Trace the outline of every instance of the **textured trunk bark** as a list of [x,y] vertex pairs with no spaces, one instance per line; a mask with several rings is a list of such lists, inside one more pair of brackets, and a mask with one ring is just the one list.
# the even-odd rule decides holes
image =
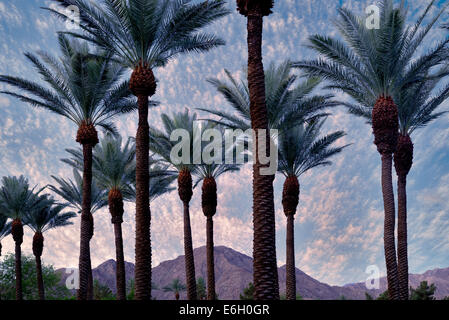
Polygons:
[[35,257],[36,263],[36,267],[37,279],[39,298],[41,300],[45,300],[45,292],[43,279],[42,272],[41,256],[37,256]]
[[[255,291],[254,296],[255,300],[275,300],[279,299],[279,289],[277,267],[275,239],[275,219],[273,193],[273,184],[274,176],[260,175],[261,164],[257,158],[253,167],[253,222],[254,226],[253,257],[254,281]],[[266,141],[270,141],[269,138],[265,90],[265,81],[262,57],[262,46],[263,16],[259,9],[248,14],[248,23],[247,27],[248,33],[248,81],[250,96],[250,102],[251,124],[253,129],[256,130],[256,154],[258,154],[259,146],[257,129],[266,129]],[[267,151],[269,150],[269,143],[266,143]]]
[[288,300],[296,300],[296,285],[295,262],[294,237],[294,216],[291,214],[287,216],[287,226],[286,249],[286,299]]
[[189,207],[189,203],[185,202],[183,203],[184,211],[184,240],[185,262],[186,275],[187,295],[187,300],[197,300],[196,281],[195,270],[193,249],[191,228],[190,219]]
[[126,282],[125,269],[124,256],[123,245],[122,230],[121,223],[115,223],[114,226],[115,237],[116,255],[116,277],[117,299],[120,300],[126,300]]
[[406,184],[406,175],[399,175],[398,178],[398,248],[397,252],[398,256],[398,266],[399,288],[399,295],[401,300],[408,300],[409,296],[408,262],[407,235],[407,207]]
[[91,198],[92,176],[92,150],[93,148],[91,144],[83,144],[83,158],[84,162],[83,175],[82,206],[81,222],[80,243],[79,272],[79,281],[78,300],[85,300],[89,299],[89,291],[91,275],[90,250],[90,240],[92,231],[91,214]]
[[208,300],[215,300],[216,298],[215,284],[214,263],[214,251],[213,228],[213,217],[207,217],[206,229],[207,237],[207,290],[208,288],[207,297]]
[[23,300],[22,281],[22,270],[21,249],[21,243],[16,242],[15,245],[15,271],[16,277],[15,281],[16,285],[16,300],[20,300],[19,301]]
[[398,281],[398,274],[395,243],[395,206],[393,189],[392,178],[392,154],[388,153],[384,153],[382,156],[382,170],[381,179],[385,218],[384,223],[384,245],[388,286],[388,291],[390,299],[395,300],[399,300]]
[[135,278],[136,300],[151,300],[151,264],[152,260],[151,253],[151,242],[150,225],[151,219],[150,214],[149,191],[149,135],[148,112],[148,96],[138,95],[138,107],[139,117],[138,128],[136,138],[136,233],[135,256]]

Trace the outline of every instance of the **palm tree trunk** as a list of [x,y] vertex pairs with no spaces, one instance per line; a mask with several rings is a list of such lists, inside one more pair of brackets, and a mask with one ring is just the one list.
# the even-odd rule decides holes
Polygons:
[[185,262],[186,275],[187,295],[187,300],[197,300],[196,281],[194,259],[191,228],[190,220],[189,205],[188,201],[183,203],[184,211],[184,240]]
[[91,213],[91,198],[92,176],[92,144],[87,143],[83,145],[83,158],[84,162],[83,173],[82,208],[81,221],[80,244],[79,273],[80,280],[79,281],[78,300],[88,300],[90,295],[88,288],[93,286],[90,285],[92,276],[91,274],[90,247],[90,240],[92,232]]
[[15,273],[16,277],[15,281],[16,287],[16,300],[23,300],[22,279],[22,270],[21,249],[21,245],[23,242],[23,225],[21,219],[14,219],[11,226],[11,233],[13,237],[15,244]]
[[[254,229],[253,252],[253,266],[255,291],[254,296],[255,300],[274,300],[279,299],[279,289],[277,267],[275,237],[275,220],[273,190],[273,184],[274,176],[270,175],[261,175],[259,170],[263,167],[256,157],[253,167],[253,219]],[[259,137],[257,129],[266,129],[266,141],[270,141],[269,137],[266,104],[265,89],[265,82],[262,58],[262,46],[263,16],[259,9],[255,11],[248,15],[248,81],[250,96],[250,102],[251,124],[253,129],[256,130],[256,154],[258,154],[259,146]],[[266,143],[267,151],[269,150],[269,143]]]
[[15,271],[16,277],[15,281],[16,285],[16,300],[20,301],[23,300],[22,281],[22,274],[21,247],[21,243],[16,241],[15,244]]
[[395,243],[395,206],[393,189],[392,178],[392,153],[382,153],[382,170],[381,179],[385,218],[384,223],[384,246],[386,263],[388,287],[388,291],[390,299],[395,300],[399,299],[398,284],[398,274]]
[[409,292],[408,265],[408,260],[407,237],[407,207],[406,184],[407,175],[399,175],[398,178],[398,245],[398,266],[399,288],[399,293],[401,300],[408,300],[409,296]]
[[45,292],[43,279],[42,272],[41,256],[37,256],[35,257],[36,263],[37,281],[38,287],[39,299],[41,300],[45,300]]
[[126,300],[126,282],[125,269],[124,256],[123,245],[122,230],[121,223],[115,223],[114,226],[115,237],[116,255],[116,276],[117,298],[119,300]]
[[290,214],[287,217],[287,226],[286,249],[287,250],[286,257],[286,300],[296,300],[296,285],[295,262],[294,239],[294,215]]
[[206,229],[207,237],[207,290],[208,288],[207,295],[207,300],[216,300],[215,291],[215,287],[214,256],[214,252],[213,229],[213,217],[209,216],[211,217],[207,217]]
[[148,112],[148,96],[138,95],[138,107],[139,117],[138,128],[136,138],[136,233],[135,256],[135,287],[137,300],[151,300],[151,245],[150,222],[149,183],[149,135]]

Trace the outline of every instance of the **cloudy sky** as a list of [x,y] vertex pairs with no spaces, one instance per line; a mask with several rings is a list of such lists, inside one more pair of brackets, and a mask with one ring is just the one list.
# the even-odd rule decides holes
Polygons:
[[[367,265],[377,265],[384,275],[383,236],[383,209],[380,186],[380,158],[374,145],[370,127],[362,120],[346,114],[344,108],[335,108],[322,133],[345,129],[347,135],[341,143],[352,145],[334,159],[334,166],[314,170],[301,178],[301,192],[295,227],[296,266],[318,280],[336,285],[365,280]],[[409,263],[411,272],[419,273],[429,269],[449,266],[449,133],[449,114],[412,136],[415,144],[415,162],[408,181],[409,229]],[[52,182],[50,175],[71,178],[71,169],[58,160],[66,155],[64,149],[78,147],[75,141],[76,127],[68,121],[45,111],[35,109],[6,95],[0,95],[0,176],[25,174],[32,184],[43,186]],[[224,67],[240,78],[247,60],[246,43],[246,20],[235,11],[235,0],[227,4],[233,13],[210,28],[226,40],[227,45],[205,54],[179,57],[155,73],[160,82],[155,99],[161,102],[161,107],[150,112],[150,125],[159,126],[160,114],[198,108],[225,109],[230,107],[205,80],[210,77],[224,78]],[[336,16],[336,7],[343,5],[361,14],[373,1],[284,0],[276,2],[275,13],[264,21],[264,64],[279,63],[285,59],[297,60],[314,57],[314,53],[303,47],[309,34],[337,35],[331,22]],[[38,8],[50,4],[43,0],[0,0],[0,73],[38,80],[35,72],[24,59],[23,52],[42,50],[58,55],[54,31],[64,29],[64,25]],[[215,222],[215,244],[228,246],[248,255],[252,255],[251,168],[247,166],[239,173],[226,175],[218,179],[219,207]],[[182,213],[180,200],[175,192],[152,202],[152,217],[153,266],[183,254]],[[79,249],[79,218],[73,226],[49,232],[45,237],[44,262],[60,267],[76,266]],[[115,256],[113,230],[108,212],[104,210],[95,214],[95,235],[92,241],[92,258],[94,266]],[[284,177],[278,176],[275,182],[277,249],[278,265],[285,264],[285,220],[280,199]],[[200,207],[200,193],[198,188],[191,203],[191,214],[194,248],[205,245],[205,220]],[[134,262],[134,205],[127,204],[124,220],[125,259]],[[117,119],[117,124],[123,136],[134,136],[136,129],[136,116],[130,115]],[[409,7],[409,23],[414,21],[427,0],[406,1]],[[444,33],[439,30],[429,35],[424,51],[444,37]],[[23,250],[31,255],[32,232],[27,228]],[[4,253],[13,251],[12,238],[3,239]],[[445,102],[441,108],[448,110],[449,102]],[[449,21],[447,13],[442,20]],[[0,90],[6,88],[0,83]]]

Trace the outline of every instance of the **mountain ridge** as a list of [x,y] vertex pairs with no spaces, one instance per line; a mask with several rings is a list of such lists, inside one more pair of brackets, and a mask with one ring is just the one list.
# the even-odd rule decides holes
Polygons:
[[[215,246],[214,250],[215,260],[215,273],[217,293],[221,300],[238,300],[240,294],[252,279],[252,258],[231,248],[224,246]],[[364,283],[352,283],[341,286],[332,286],[316,280],[296,267],[297,289],[300,295],[305,299],[336,300],[343,296],[347,299],[365,299],[365,291],[375,298],[386,289],[386,277],[380,278],[380,288],[376,290],[367,290]],[[162,288],[170,283],[173,279],[178,278],[185,284],[184,254],[174,259],[164,261],[152,269],[152,281],[158,288],[151,293],[157,300],[170,300],[174,298],[172,293],[163,291]],[[449,268],[436,268],[420,274],[410,274],[410,286],[417,287],[421,281],[426,280],[430,283],[435,283],[437,289],[434,297],[439,299],[449,295]],[[115,277],[115,260],[110,259],[93,268],[93,277],[103,284],[108,286],[112,291],[116,292]],[[205,246],[194,249],[196,277],[207,278],[206,247]],[[280,292],[285,292],[285,265],[278,268]],[[134,277],[134,264],[125,261],[126,277],[128,281]],[[62,269],[58,269],[64,282],[67,277]],[[186,292],[181,292],[180,299],[186,299]]]

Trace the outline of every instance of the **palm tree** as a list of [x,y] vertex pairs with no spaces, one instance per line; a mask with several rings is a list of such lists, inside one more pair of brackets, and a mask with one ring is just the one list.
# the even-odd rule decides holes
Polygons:
[[287,218],[286,263],[286,300],[296,300],[296,282],[295,263],[294,240],[294,217],[299,200],[300,188],[298,179],[303,174],[316,167],[332,165],[332,163],[329,159],[333,156],[341,152],[345,147],[333,147],[332,145],[345,135],[342,131],[335,132],[323,137],[319,137],[325,119],[307,124],[301,124],[289,130],[284,131],[279,137],[279,154],[278,171],[286,177],[283,188],[282,201],[284,212]]
[[[253,268],[255,292],[255,300],[279,299],[279,290],[276,253],[275,234],[274,192],[273,187],[274,175],[261,175],[260,171],[263,166],[258,159],[259,147],[256,143],[256,154],[253,167],[253,216],[254,230],[253,253]],[[266,104],[266,96],[264,78],[264,69],[262,59],[262,49],[263,17],[271,14],[274,0],[237,0],[237,8],[239,13],[247,17],[248,68],[248,80],[250,100],[251,127],[256,133],[256,142],[260,139],[258,129],[266,130],[266,141],[269,141],[268,130],[268,120]],[[267,155],[269,146],[267,142]]]
[[38,291],[40,300],[45,300],[45,293],[42,272],[42,267],[41,258],[44,246],[44,240],[43,233],[52,229],[73,224],[70,219],[76,216],[76,213],[72,212],[61,212],[67,208],[67,205],[59,204],[47,195],[42,196],[42,202],[38,207],[26,212],[24,218],[25,223],[34,233],[32,247],[36,262],[36,268]]
[[178,300],[179,300],[180,296],[180,292],[182,292],[186,290],[186,286],[183,284],[182,283],[179,278],[175,278],[170,285],[163,287],[163,291],[166,292],[173,292],[175,295],[175,299]]
[[397,104],[394,100],[402,88],[412,85],[427,75],[428,69],[441,63],[445,58],[446,47],[449,38],[439,43],[427,53],[420,57],[416,57],[417,50],[447,6],[446,4],[424,29],[420,26],[435,1],[431,1],[424,13],[413,26],[405,28],[406,14],[403,4],[395,9],[392,0],[383,0],[379,3],[381,11],[380,28],[368,30],[365,26],[365,19],[355,16],[349,9],[339,8],[339,19],[335,24],[345,41],[330,37],[315,35],[309,38],[309,47],[324,56],[326,60],[320,58],[316,60],[299,62],[294,65],[301,68],[310,76],[320,76],[332,82],[326,88],[339,90],[349,95],[355,102],[343,103],[353,115],[370,117],[376,145],[382,160],[382,170],[381,181],[385,215],[384,232],[384,244],[389,295],[391,299],[400,299],[395,242],[395,207],[392,180],[392,155],[397,149],[399,125]]
[[[125,264],[123,246],[122,228],[124,209],[124,201],[130,201],[132,194],[132,185],[135,178],[135,146],[131,144],[129,139],[122,149],[122,138],[119,136],[115,137],[108,133],[93,150],[93,174],[98,187],[108,194],[109,211],[111,215],[111,221],[114,226],[116,253],[116,278],[117,300],[126,300],[126,281]],[[72,159],[63,159],[63,161],[78,169],[82,169],[82,161],[83,155],[82,150],[78,150],[68,149],[67,151],[72,155]]]
[[93,227],[91,224],[92,218],[89,210],[92,179],[92,149],[99,142],[96,127],[100,127],[107,131],[115,133],[116,130],[110,119],[119,114],[132,111],[136,108],[135,101],[130,96],[127,82],[119,82],[125,70],[111,60],[109,53],[99,52],[90,52],[87,43],[81,43],[74,40],[70,41],[63,35],[59,35],[59,44],[62,55],[59,60],[44,52],[39,52],[37,56],[28,52],[26,56],[41,75],[48,88],[22,78],[6,76],[0,76],[0,81],[8,84],[27,93],[28,95],[10,92],[2,92],[13,96],[33,106],[45,109],[64,117],[75,123],[79,129],[75,140],[83,146],[83,188],[83,208],[81,218],[79,271],[80,275],[80,288],[78,292],[78,299],[84,300],[88,298],[87,294],[90,254],[89,242]]
[[[82,214],[83,210],[83,203],[84,187],[83,189],[84,180],[76,169],[73,169],[74,181],[70,179],[65,179],[52,176],[53,179],[58,183],[59,187],[52,185],[48,185],[49,189],[56,193],[64,199],[69,207],[76,209],[79,214]],[[92,226],[89,231],[89,239],[93,238],[94,230],[93,214],[98,210],[108,205],[107,197],[107,193],[99,188],[93,180],[90,190],[91,192],[90,200],[90,216],[91,220],[90,225]],[[87,295],[89,299],[93,299],[93,281],[90,257],[90,252],[88,258],[89,271],[88,272],[88,282]]]
[[[8,217],[0,213],[0,258],[2,253],[2,249],[1,240],[2,240],[11,233],[11,222],[8,222]],[[2,207],[0,203],[0,211]]]
[[[148,97],[155,95],[157,84],[153,70],[166,65],[169,60],[180,54],[191,52],[204,52],[225,43],[214,35],[200,32],[202,29],[229,13],[225,6],[225,0],[210,0],[193,3],[189,0],[182,1],[160,0],[143,1],[135,0],[104,0],[98,5],[86,0],[54,0],[65,7],[75,5],[80,9],[82,34],[71,34],[87,40],[104,49],[113,53],[114,57],[123,65],[133,70],[130,80],[130,89],[138,99],[138,109],[139,119],[136,140],[136,181],[137,189],[136,210],[136,260],[135,275],[137,299],[151,300],[151,254],[149,198],[148,192],[149,188],[149,150]],[[66,21],[68,16],[52,9],[46,8]]]
[[[219,162],[215,161],[210,164],[201,163],[195,172],[196,177],[198,178],[194,186],[194,189],[203,180],[202,189],[202,209],[206,219],[206,227],[207,275],[207,300],[216,300],[215,281],[214,254],[213,227],[213,217],[216,213],[217,207],[217,186],[216,179],[220,176],[227,172],[235,172],[239,170],[239,165],[235,164],[227,164],[223,161]],[[222,137],[224,137],[224,133],[222,129]],[[215,128],[219,129],[216,125]]]
[[38,206],[41,201],[39,194],[42,190],[42,189],[35,193],[34,188],[30,189],[28,181],[25,177],[21,176],[19,178],[15,177],[2,177],[2,185],[0,189],[0,210],[3,214],[5,216],[12,219],[11,227],[11,231],[15,244],[15,262],[16,284],[16,300],[23,300],[22,285],[21,245],[23,242],[23,220],[26,213],[36,206]]
[[[192,172],[194,174],[197,168],[193,163],[194,127],[194,122],[198,120],[196,114],[190,115],[187,108],[184,113],[176,113],[171,117],[162,113],[163,131],[151,128],[150,133],[150,150],[154,152],[161,157],[164,162],[171,165],[177,173],[178,187],[178,194],[183,204],[184,220],[184,244],[187,292],[188,300],[197,300],[195,270],[191,229],[189,204],[193,194]],[[170,138],[173,132],[180,129],[185,130],[189,135],[189,139],[187,147],[189,150],[189,155],[187,163],[182,161],[178,162],[171,158],[171,153],[176,144]]]

